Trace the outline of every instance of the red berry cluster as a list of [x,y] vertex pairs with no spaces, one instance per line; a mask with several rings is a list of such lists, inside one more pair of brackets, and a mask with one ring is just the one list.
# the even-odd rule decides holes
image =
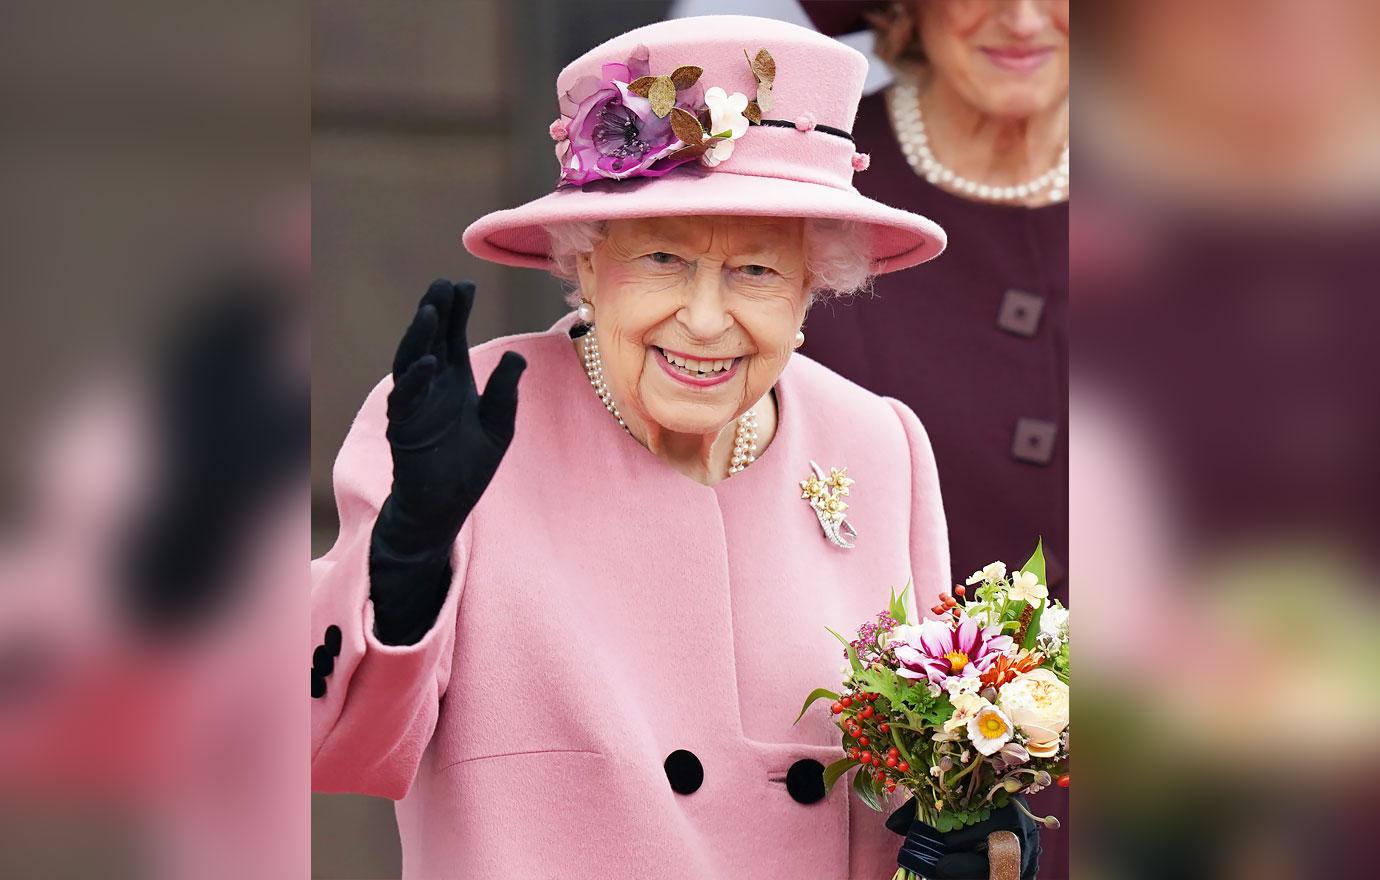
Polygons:
[[952,595],[947,592],[939,593],[939,602],[930,609],[932,613],[941,614],[951,613],[955,617],[959,617],[961,613],[958,602],[966,596],[966,587],[962,585],[955,585]]
[[855,692],[844,695],[830,707],[836,717],[836,722],[844,732],[844,746],[849,756],[863,765],[858,772],[867,773],[889,793],[894,792],[898,783],[910,770],[908,763],[902,760],[898,748],[892,746],[882,751],[882,744],[889,741],[891,729],[883,714],[878,712],[874,704],[881,695],[867,692]]

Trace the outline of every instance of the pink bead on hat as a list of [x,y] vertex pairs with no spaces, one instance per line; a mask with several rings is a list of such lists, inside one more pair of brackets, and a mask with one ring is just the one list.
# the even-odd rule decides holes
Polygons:
[[465,229],[462,242],[476,256],[507,265],[550,268],[548,224],[660,216],[731,215],[821,218],[859,222],[868,228],[874,271],[885,274],[937,257],[947,243],[943,229],[929,219],[862,196],[852,185],[852,175],[868,166],[851,135],[867,67],[866,58],[852,48],[809,29],[776,20],[745,16],[705,16],[671,20],[639,28],[607,41],[568,65],[556,79],[561,116],[550,126],[561,174],[555,191],[516,208],[492,212]]

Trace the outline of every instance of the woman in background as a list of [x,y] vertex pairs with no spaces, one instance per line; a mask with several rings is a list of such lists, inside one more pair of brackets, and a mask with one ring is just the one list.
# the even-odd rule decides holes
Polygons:
[[863,98],[856,123],[858,140],[871,148],[871,168],[854,182],[863,193],[934,218],[955,235],[945,258],[920,276],[907,270],[876,279],[876,302],[830,305],[830,318],[811,325],[804,352],[870,389],[903,400],[928,420],[944,474],[956,582],[997,550],[1006,560],[1022,559],[1038,534],[1044,538],[1051,587],[1062,602],[1067,598],[1066,320],[1068,232],[1068,3],[1043,0],[908,0],[902,3],[803,3],[819,29],[836,36],[875,22],[878,54],[892,66],[896,80],[886,91]]
[[[1023,560],[1037,536],[1043,536],[1051,594],[1067,604],[1068,455],[1067,338],[1069,147],[1069,17],[1067,0],[909,0],[891,3],[805,2],[801,4],[822,33],[837,35],[874,27],[877,53],[893,70],[895,83],[861,101],[854,133],[872,151],[869,172],[854,179],[861,193],[936,219],[952,236],[945,258],[926,268],[923,276],[906,270],[876,278],[875,299],[853,304],[835,300],[808,327],[805,353],[876,393],[899,399],[914,409],[928,427],[943,481],[955,584],[995,555],[1008,562]],[[1043,835],[1042,877],[1068,877],[1066,832]],[[1066,796],[1054,791],[1031,800],[1038,810],[1067,819]]]

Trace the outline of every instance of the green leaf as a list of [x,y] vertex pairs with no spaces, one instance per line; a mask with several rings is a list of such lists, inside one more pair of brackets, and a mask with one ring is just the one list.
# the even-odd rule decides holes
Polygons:
[[873,669],[869,668],[858,672],[855,677],[867,690],[881,694],[888,702],[895,703],[900,701],[900,693],[898,687],[898,678],[893,671],[886,669]]
[[852,786],[854,793],[869,807],[875,811],[882,812],[883,808],[880,795],[876,790],[874,782],[869,774],[861,770],[854,775]]
[[826,630],[836,638],[845,647],[850,664],[855,673],[861,671],[863,667],[857,655],[856,651],[849,642],[848,640],[830,628],[826,627]]
[[838,761],[831,763],[828,767],[824,768],[823,776],[826,794],[831,790],[835,782],[851,768],[860,764],[857,759],[846,757]]
[[716,133],[713,134],[714,137],[723,138],[727,139],[732,137],[732,133],[731,129]]
[[809,694],[797,718],[793,723],[797,723],[803,716],[810,706],[819,699],[826,698],[834,700],[839,700],[839,695],[825,688],[817,688]]
[[991,807],[983,807],[975,810],[945,810],[937,816],[933,827],[942,833],[947,833],[983,821],[991,816]]
[[942,694],[922,711],[922,719],[931,727],[938,727],[952,716],[954,710],[949,697],[945,694]]
[[908,582],[899,595],[894,593],[894,588],[892,588],[892,597],[890,602],[889,611],[890,615],[900,624],[904,624],[908,623],[908,614],[906,608],[905,600],[912,586],[912,582]]
[[1045,561],[1042,549],[1042,538],[1037,540],[1037,547],[1032,555],[1020,569],[1022,571],[1036,574],[1041,584],[1046,583],[1045,566]]
[[1027,630],[1023,641],[1021,647],[1028,649],[1034,649],[1040,630],[1040,624],[1043,612],[1048,603],[1048,600],[1042,600],[1036,607]]

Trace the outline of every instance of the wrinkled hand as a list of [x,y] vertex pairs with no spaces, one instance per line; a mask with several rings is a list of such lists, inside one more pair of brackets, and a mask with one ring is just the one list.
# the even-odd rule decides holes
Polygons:
[[478,393],[470,362],[466,328],[474,300],[475,286],[467,281],[454,286],[444,278],[431,284],[397,349],[393,369],[394,386],[387,399],[388,435],[393,463],[392,492],[386,504],[388,517],[381,517],[382,538],[399,554],[420,553],[451,545],[463,523],[491,481],[513,438],[517,404],[517,385],[527,362],[515,352],[506,352],[491,375],[482,396]]

